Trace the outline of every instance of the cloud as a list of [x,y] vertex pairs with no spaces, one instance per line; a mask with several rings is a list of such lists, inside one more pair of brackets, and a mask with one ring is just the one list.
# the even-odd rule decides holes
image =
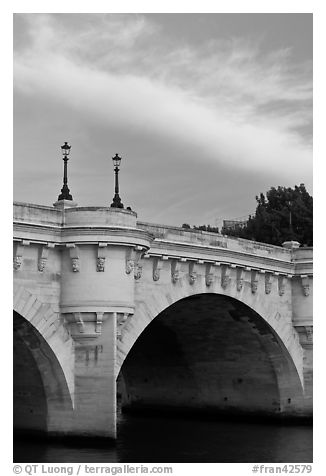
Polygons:
[[163,30],[142,15],[81,15],[79,19],[74,17],[75,23],[69,22],[69,16],[35,14],[25,15],[30,41],[28,46],[21,47],[15,54],[14,69],[16,91],[28,96],[41,95],[46,100],[56,100],[85,116],[90,115],[101,124],[124,128],[131,128],[186,145],[194,151],[194,157],[200,154],[201,160],[224,164],[236,169],[279,174],[301,182],[311,175],[311,143],[300,132],[300,127],[311,124],[311,80],[310,65],[306,63],[300,65],[291,63],[291,51],[287,48],[264,55],[257,44],[253,45],[243,39],[215,40],[195,46],[164,37]]

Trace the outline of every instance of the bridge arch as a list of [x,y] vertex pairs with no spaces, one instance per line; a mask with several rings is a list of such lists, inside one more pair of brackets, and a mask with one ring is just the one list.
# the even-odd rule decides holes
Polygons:
[[69,426],[73,410],[73,357],[71,340],[62,327],[56,324],[58,317],[51,305],[42,303],[30,292],[24,289],[14,301],[13,321],[14,333],[14,427],[16,431],[22,432],[26,430],[41,433],[55,434],[64,432]]
[[251,300],[250,304],[226,294],[214,293],[194,293],[180,297],[180,288],[179,295],[151,293],[149,298],[138,303],[135,314],[127,323],[118,346],[116,371],[124,381],[125,389],[124,405],[128,407],[168,406],[183,408],[194,408],[218,411],[254,412],[275,415],[299,415],[303,400],[302,369],[300,363],[301,347],[291,325],[274,318],[275,310],[264,309],[264,303]]

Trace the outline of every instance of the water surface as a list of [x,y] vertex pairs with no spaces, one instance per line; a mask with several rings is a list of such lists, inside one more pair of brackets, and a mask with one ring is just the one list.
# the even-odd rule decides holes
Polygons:
[[312,425],[292,425],[266,422],[258,423],[228,421],[212,421],[205,419],[178,418],[174,417],[143,416],[123,414],[119,416],[117,443],[97,446],[69,444],[58,441],[35,441],[18,439],[14,440],[14,462],[77,463],[139,463],[166,463],[209,462],[213,463],[262,462],[312,463]]

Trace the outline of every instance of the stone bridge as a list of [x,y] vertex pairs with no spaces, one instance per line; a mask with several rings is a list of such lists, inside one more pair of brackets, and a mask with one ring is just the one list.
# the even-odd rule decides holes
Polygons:
[[79,207],[63,199],[53,207],[21,203],[14,203],[14,425],[18,431],[41,432],[51,435],[116,437],[117,388],[125,409],[158,409],[222,414],[287,418],[312,418],[312,248],[296,248],[292,241],[281,247],[199,231],[139,222],[134,211],[107,207]]

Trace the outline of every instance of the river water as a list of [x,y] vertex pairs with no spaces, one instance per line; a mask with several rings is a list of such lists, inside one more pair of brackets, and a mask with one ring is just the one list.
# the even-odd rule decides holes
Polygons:
[[188,463],[192,462],[229,463],[263,462],[312,463],[312,425],[289,425],[278,423],[259,423],[215,421],[172,417],[144,416],[119,414],[118,437],[116,444],[96,446],[61,443],[57,441],[34,441],[18,439],[14,440],[14,462],[57,463],[163,463]]

